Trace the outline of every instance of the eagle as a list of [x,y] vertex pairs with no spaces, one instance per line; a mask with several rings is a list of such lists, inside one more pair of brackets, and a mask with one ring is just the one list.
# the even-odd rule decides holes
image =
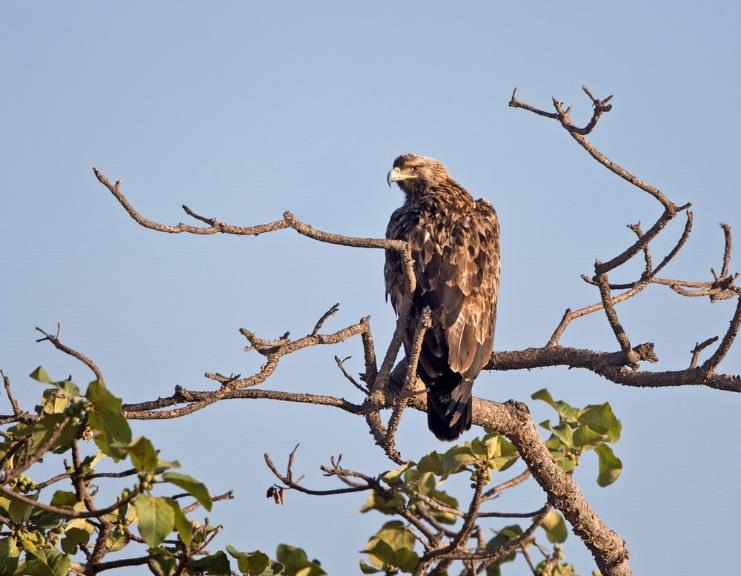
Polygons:
[[[472,384],[489,359],[493,348],[500,270],[499,221],[493,206],[484,199],[476,200],[450,176],[442,163],[429,157],[405,154],[396,158],[387,176],[387,184],[397,183],[405,195],[403,205],[391,214],[385,238],[408,241],[410,247],[416,283],[403,340],[405,352],[409,356],[419,319],[425,308],[430,310],[431,326],[424,335],[416,373],[427,388],[428,427],[439,440],[454,440],[472,426]],[[396,251],[386,249],[384,273],[387,297],[398,315],[405,294],[406,284],[400,256]]]

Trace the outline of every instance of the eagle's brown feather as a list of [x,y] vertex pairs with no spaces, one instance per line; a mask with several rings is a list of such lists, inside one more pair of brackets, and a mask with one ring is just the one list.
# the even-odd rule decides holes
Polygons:
[[[410,321],[406,329],[405,344],[407,351],[411,344],[419,316],[425,307],[430,307],[432,324],[424,339],[417,373],[428,388],[428,413],[431,430],[441,439],[454,439],[471,426],[471,384],[490,357],[493,343],[499,282],[499,225],[495,209],[484,199],[475,200],[449,176],[441,163],[428,158],[405,154],[396,159],[389,180],[397,181],[405,194],[405,203],[391,215],[386,234],[386,238],[406,240],[411,245],[416,283]],[[398,311],[404,294],[404,278],[397,252],[387,251],[385,269],[386,289],[394,309]]]

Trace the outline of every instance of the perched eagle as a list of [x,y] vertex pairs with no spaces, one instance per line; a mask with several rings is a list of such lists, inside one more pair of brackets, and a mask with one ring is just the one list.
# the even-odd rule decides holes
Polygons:
[[[492,353],[499,282],[499,225],[495,210],[485,199],[476,200],[449,176],[444,166],[439,161],[426,157],[406,154],[397,157],[387,177],[388,185],[395,181],[405,194],[405,203],[391,215],[386,234],[387,239],[405,240],[410,243],[416,281],[411,313],[404,337],[405,350],[409,354],[419,317],[426,306],[430,308],[432,324],[424,336],[417,373],[427,388],[428,426],[438,439],[453,441],[472,426],[472,384]],[[387,295],[398,314],[405,291],[404,274],[398,252],[388,250],[386,254],[385,279]]]

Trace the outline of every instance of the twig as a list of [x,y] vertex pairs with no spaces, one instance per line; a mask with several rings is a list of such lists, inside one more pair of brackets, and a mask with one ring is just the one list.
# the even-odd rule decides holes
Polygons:
[[[551,505],[547,504],[541,509],[528,528],[519,537],[508,542],[490,551],[481,551],[480,556],[490,564],[502,558],[518,548],[522,547],[525,542],[532,537],[535,531],[542,523],[548,513],[552,509]],[[479,556],[478,553],[470,556]]]
[[101,384],[105,384],[105,382],[101,372],[97,365],[89,358],[83,354],[67,346],[60,341],[59,336],[60,327],[58,323],[56,335],[51,335],[38,327],[34,328],[44,336],[35,341],[38,342],[48,341],[57,349],[85,364],[94,374],[96,378]]
[[97,168],[92,169],[99,182],[109,190],[127,212],[137,223],[146,228],[161,232],[174,234],[183,232],[200,235],[207,235],[219,233],[238,235],[250,235],[255,236],[265,233],[287,228],[288,224],[284,220],[280,220],[261,225],[244,227],[225,224],[212,219],[207,219],[196,215],[184,206],[182,207],[189,215],[202,221],[212,223],[207,227],[199,227],[181,223],[174,226],[166,225],[155,222],[144,217],[134,209],[120,189],[120,180],[113,183]]
[[352,357],[349,356],[341,360],[336,354],[334,358],[339,369],[345,378],[354,386],[359,390],[366,395],[368,394],[368,390],[364,386],[357,382],[353,376],[347,371],[343,363]]
[[417,368],[420,357],[423,341],[426,334],[431,325],[431,313],[429,307],[425,307],[421,314],[416,326],[411,348],[408,353],[408,359],[407,370],[404,381],[399,394],[398,399],[388,423],[385,441],[385,448],[390,452],[398,454],[395,448],[395,436],[402,414],[408,403],[409,397],[409,393],[412,389],[413,385],[417,378]]
[[19,419],[23,419],[26,414],[20,407],[12,392],[10,380],[8,376],[0,369],[0,375],[2,376],[5,389],[15,417]]
[[374,489],[369,483],[363,486],[350,487],[328,490],[314,490],[305,487],[293,480],[292,463],[293,465],[293,457],[298,446],[298,444],[291,453],[289,457],[289,462],[286,474],[280,472],[267,453],[264,454],[265,461],[268,467],[275,476],[284,484],[286,488],[293,489],[303,493],[318,496],[322,496],[343,494],[360,492]]
[[[649,283],[655,283],[659,284],[664,283],[661,279],[657,279],[656,276],[681,250],[688,239],[692,229],[693,217],[692,211],[686,211],[686,220],[684,230],[678,241],[670,252],[664,258],[656,268],[651,268],[650,254],[647,244],[644,248],[644,253],[646,254],[647,266],[646,270],[642,275],[640,279],[634,282],[621,284],[609,284],[610,289],[630,289],[642,284]],[[582,275],[582,278],[590,284],[597,285],[597,279]],[[638,226],[638,228],[639,236],[643,234]],[[711,283],[703,283],[709,286]]]
[[714,354],[702,364],[701,369],[704,372],[709,373],[713,372],[718,365],[722,360],[730,349],[738,333],[741,326],[741,296],[739,296],[734,314],[729,324],[729,327]]
[[496,497],[504,491],[520,484],[532,476],[530,472],[527,468],[521,473],[507,481],[501,483],[484,492],[482,497],[485,501]]
[[336,313],[339,309],[339,303],[336,303],[322,315],[316,323],[310,335],[316,337],[326,320]]
[[719,338],[718,336],[714,336],[707,339],[701,343],[697,342],[695,346],[691,352],[692,356],[689,368],[696,368],[699,360],[699,356],[701,351],[718,340]]
[[[213,502],[226,500],[230,500],[234,498],[233,492],[234,491],[230,490],[220,495],[212,496],[211,499]],[[182,509],[183,513],[187,514],[197,509],[202,505],[197,501],[183,508]]]
[[459,548],[469,537],[475,525],[482,500],[483,489],[486,483],[487,479],[486,475],[483,470],[477,470],[475,474],[474,491],[467,510],[463,518],[463,523],[461,527],[452,539],[449,544],[442,548],[432,550],[423,556],[420,562],[421,564],[428,563],[437,559],[445,559],[451,554],[455,555]]
[[[630,366],[637,367],[638,358],[637,354],[633,351],[628,338],[618,318],[613,305],[612,297],[610,292],[608,278],[606,273],[597,273],[597,279],[604,310],[613,331]],[[595,271],[597,268],[597,264],[595,264]]]
[[525,518],[532,517],[536,516],[542,512],[542,508],[531,512],[517,513],[519,512],[499,512],[495,511],[491,512],[479,512],[478,515],[479,518],[493,517],[500,518]]

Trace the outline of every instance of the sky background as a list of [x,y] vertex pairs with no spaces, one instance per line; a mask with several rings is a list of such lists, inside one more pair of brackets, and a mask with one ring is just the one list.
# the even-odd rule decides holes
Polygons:
[[[614,93],[614,110],[604,117],[591,140],[611,158],[659,187],[677,204],[692,202],[696,220],[691,240],[665,276],[706,281],[722,256],[721,220],[741,231],[739,121],[735,100],[740,92],[741,6],[736,2],[626,1],[618,5],[592,2],[125,2],[4,2],[0,8],[0,275],[0,363],[29,407],[41,391],[26,375],[40,363],[54,376],[87,381],[87,372],[47,345],[35,343],[34,325],[52,329],[60,322],[64,341],[98,361],[113,392],[130,402],[169,395],[175,385],[205,389],[204,371],[252,373],[261,358],[242,352],[241,326],[267,338],[308,333],[321,313],[338,301],[342,310],[325,327],[334,331],[370,313],[378,345],[386,344],[395,318],[384,298],[381,252],[324,245],[285,231],[254,238],[169,236],[137,226],[92,175],[92,165],[121,183],[131,202],[147,217],[170,224],[186,219],[179,205],[242,226],[276,220],[285,209],[322,230],[361,236],[382,236],[390,213],[401,203],[401,192],[386,186],[385,175],[398,153],[411,152],[440,158],[462,186],[494,203],[502,223],[502,283],[495,349],[510,350],[545,344],[565,309],[592,303],[599,295],[578,276],[624,249],[633,239],[625,224],[641,221],[646,228],[660,215],[659,204],[596,164],[556,123],[506,106],[515,85],[521,100],[547,108],[553,95],[574,106],[574,121],[586,121],[592,107],[579,88],[586,83],[600,98]],[[485,373],[476,381],[475,394],[494,400],[528,400],[537,420],[554,417],[551,410],[527,399],[541,387],[577,406],[610,400],[625,429],[615,451],[625,465],[621,478],[606,490],[596,486],[597,460],[588,454],[575,476],[595,509],[628,542],[634,574],[725,574],[738,565],[738,519],[741,509],[740,396],[697,388],[650,390],[622,388],[589,373],[552,369],[524,373]],[[363,495],[321,499],[290,493],[283,508],[263,498],[273,480],[261,459],[266,450],[281,463],[296,442],[302,442],[296,466],[313,488],[330,488],[317,467],[339,452],[346,466],[376,473],[391,466],[370,440],[364,420],[333,409],[255,401],[230,401],[177,421],[134,424],[134,432],[152,437],[165,458],[176,458],[216,494],[234,488],[237,500],[216,506],[211,519],[226,526],[219,543],[272,552],[279,541],[302,546],[332,574],[356,573],[360,548],[387,518],[358,514]],[[633,343],[655,341],[661,369],[685,368],[695,342],[725,332],[734,303],[682,298],[659,286],[617,309]],[[363,353],[357,340],[336,347],[308,350],[284,360],[269,387],[361,398],[339,375],[332,356],[354,355],[348,366],[359,372]],[[618,347],[602,314],[575,321],[561,343],[612,351]],[[400,449],[410,459],[444,447],[427,431],[424,416],[408,411],[401,424]],[[531,510],[544,500],[537,486],[522,487],[501,501],[500,510]],[[591,556],[572,534],[566,548],[580,575],[593,570]],[[679,217],[653,246],[660,259],[682,232]],[[741,349],[737,343],[722,366],[724,372],[741,373]],[[640,261],[610,279],[630,282],[640,271]],[[527,574],[520,563],[505,574]]]

